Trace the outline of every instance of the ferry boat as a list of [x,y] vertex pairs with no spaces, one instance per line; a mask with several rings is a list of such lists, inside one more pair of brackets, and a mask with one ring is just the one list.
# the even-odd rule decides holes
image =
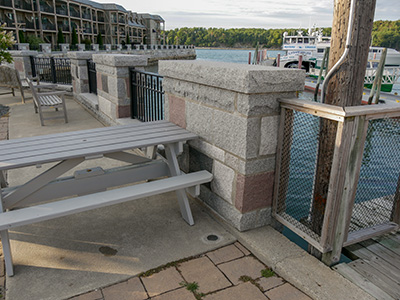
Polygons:
[[[286,31],[283,35],[283,42],[282,49],[286,51],[286,54],[280,58],[280,66],[288,68],[298,68],[299,56],[302,55],[302,68],[309,72],[311,68],[315,68],[322,59],[326,48],[331,46],[330,45],[331,38],[322,35],[322,30],[310,29],[307,36],[303,36],[303,31],[299,30],[296,35],[289,36]],[[386,67],[400,67],[400,53],[394,49],[388,48],[385,64]],[[379,60],[383,51],[384,47],[370,47],[368,60]]]
[[[286,31],[283,35],[283,44],[282,49],[286,51],[286,55],[280,57],[280,67],[291,68],[298,68],[300,54],[302,57],[302,68],[313,77],[318,77],[320,67],[326,48],[330,47],[331,38],[329,37],[323,36],[321,29],[317,30],[315,28],[309,30],[308,35],[304,36],[301,30],[298,31],[296,35],[289,36]],[[387,48],[387,52],[384,71],[382,79],[382,83],[381,90],[387,92],[391,92],[393,85],[400,78],[400,52],[396,51],[395,49]],[[365,88],[371,88],[375,77],[377,67],[384,47],[375,47],[371,46],[369,50],[368,63],[365,76]]]

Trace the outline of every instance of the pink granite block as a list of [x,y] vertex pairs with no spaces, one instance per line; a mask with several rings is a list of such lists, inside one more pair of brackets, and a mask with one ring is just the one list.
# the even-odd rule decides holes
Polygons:
[[183,128],[186,128],[186,117],[185,100],[181,98],[177,97],[173,95],[169,95],[169,121]]
[[123,105],[118,105],[117,108],[117,118],[126,118],[131,116],[131,106],[129,105],[121,106]]
[[239,173],[237,177],[236,188],[236,192],[235,207],[242,213],[244,213],[258,209],[270,207],[272,203],[273,190],[274,178],[274,172],[268,172],[254,175],[250,175],[246,176]]

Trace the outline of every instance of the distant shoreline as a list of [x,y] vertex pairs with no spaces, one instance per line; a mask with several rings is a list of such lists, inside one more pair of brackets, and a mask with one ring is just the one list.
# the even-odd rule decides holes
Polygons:
[[[244,48],[226,47],[195,47],[195,49],[208,50],[244,50],[253,51],[256,49],[254,48]],[[283,49],[277,49],[273,48],[269,49],[265,48],[261,48],[258,50],[262,50],[266,49],[267,51],[271,50],[275,51],[279,51]]]

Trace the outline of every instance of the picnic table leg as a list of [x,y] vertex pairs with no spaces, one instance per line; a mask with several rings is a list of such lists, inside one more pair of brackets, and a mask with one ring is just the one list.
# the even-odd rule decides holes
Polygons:
[[[0,234],[5,262],[6,272],[8,276],[13,276],[14,274],[12,258],[8,230],[2,230],[1,232],[0,230]],[[0,214],[4,212],[3,208],[2,199],[1,189],[0,192]]]
[[[179,142],[174,144],[170,144],[166,145],[165,151],[170,171],[171,176],[177,176],[181,174],[181,173],[177,159],[177,157],[179,150]],[[177,197],[183,219],[190,225],[194,225],[194,222],[189,203],[186,193],[185,189],[181,189],[176,191]]]
[[5,178],[5,173],[4,171],[0,171],[0,188],[3,188],[8,186],[7,182]]

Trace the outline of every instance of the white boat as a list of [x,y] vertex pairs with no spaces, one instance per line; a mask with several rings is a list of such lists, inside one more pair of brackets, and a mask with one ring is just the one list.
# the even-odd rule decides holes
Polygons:
[[[308,35],[304,36],[302,31],[298,31],[296,35],[289,36],[286,31],[283,35],[283,42],[282,49],[286,51],[286,55],[280,57],[280,61],[279,63],[280,67],[293,68],[298,68],[300,54],[302,57],[302,68],[309,72],[311,68],[315,68],[322,59],[326,48],[331,46],[330,45],[331,38],[322,35],[322,29],[316,30],[314,26],[314,29],[310,29]],[[398,67],[400,66],[400,53],[394,49],[388,48],[386,57],[385,66]],[[383,49],[383,47],[370,47],[368,60],[379,60]]]

